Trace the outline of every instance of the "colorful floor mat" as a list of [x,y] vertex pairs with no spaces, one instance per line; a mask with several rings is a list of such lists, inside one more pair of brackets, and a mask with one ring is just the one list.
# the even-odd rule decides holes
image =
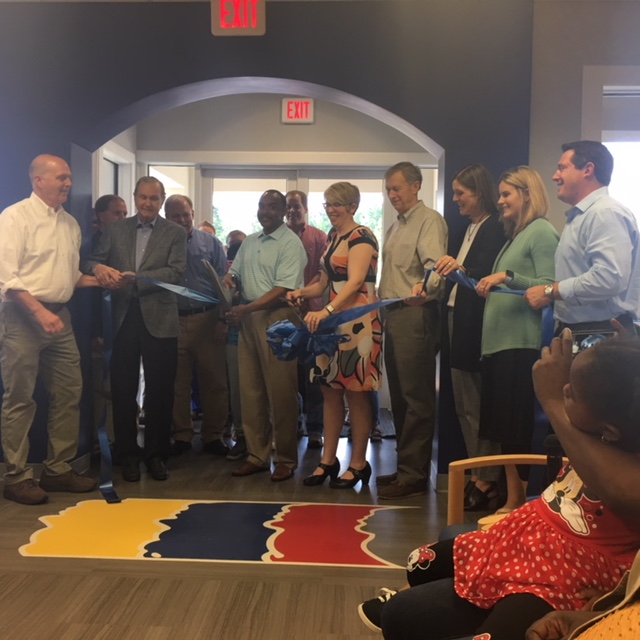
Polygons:
[[83,501],[54,515],[39,518],[47,526],[31,535],[30,542],[19,549],[22,556],[199,561],[280,563],[387,568],[399,568],[372,553],[367,546],[375,536],[367,530],[368,521],[379,511],[404,508],[398,507],[304,503],[271,503],[138,499],[127,499],[118,504],[108,504],[102,500]]

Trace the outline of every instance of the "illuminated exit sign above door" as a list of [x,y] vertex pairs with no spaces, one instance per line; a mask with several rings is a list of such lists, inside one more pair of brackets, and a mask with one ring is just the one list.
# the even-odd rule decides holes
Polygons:
[[265,8],[266,0],[211,0],[212,34],[219,36],[260,36],[266,34],[266,13]]
[[290,98],[282,98],[281,121],[284,124],[306,124],[314,122],[314,99]]

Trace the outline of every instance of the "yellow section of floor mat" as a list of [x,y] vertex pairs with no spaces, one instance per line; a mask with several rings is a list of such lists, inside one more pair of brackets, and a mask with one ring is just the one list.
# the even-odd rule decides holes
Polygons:
[[109,504],[102,500],[84,501],[57,514],[40,518],[47,528],[34,532],[29,543],[20,547],[19,551],[24,556],[111,558],[143,558],[144,548],[149,542],[158,540],[160,534],[169,528],[166,524],[162,524],[160,520],[173,519],[182,511],[189,507],[194,501],[181,500],[127,499],[118,504]]

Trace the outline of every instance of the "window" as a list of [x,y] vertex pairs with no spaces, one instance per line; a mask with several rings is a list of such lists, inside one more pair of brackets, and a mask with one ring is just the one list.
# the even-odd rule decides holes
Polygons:
[[240,230],[248,234],[262,230],[257,218],[258,201],[263,192],[269,189],[276,189],[286,194],[287,188],[287,181],[285,176],[280,178],[213,178],[212,218],[202,213],[205,218],[212,221],[216,229],[216,234],[225,244],[227,235],[232,230]]

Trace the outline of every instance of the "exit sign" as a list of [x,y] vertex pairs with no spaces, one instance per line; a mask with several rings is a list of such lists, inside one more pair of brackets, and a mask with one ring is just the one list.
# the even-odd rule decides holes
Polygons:
[[314,99],[289,98],[282,98],[281,121],[284,124],[305,124],[314,122]]
[[212,34],[219,36],[260,36],[266,34],[266,23],[265,8],[266,0],[211,0]]

